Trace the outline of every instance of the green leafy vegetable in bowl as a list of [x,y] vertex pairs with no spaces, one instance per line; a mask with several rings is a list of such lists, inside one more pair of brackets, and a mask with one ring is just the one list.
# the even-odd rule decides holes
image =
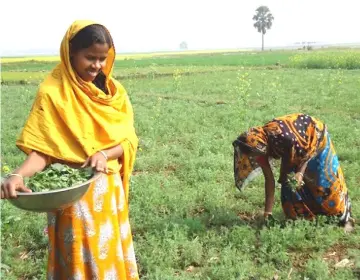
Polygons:
[[28,181],[24,184],[34,192],[41,192],[71,187],[75,185],[80,184],[87,181],[94,175],[92,169],[88,168],[78,169],[72,168],[66,165],[56,163],[51,165],[43,171],[36,174],[28,179]]

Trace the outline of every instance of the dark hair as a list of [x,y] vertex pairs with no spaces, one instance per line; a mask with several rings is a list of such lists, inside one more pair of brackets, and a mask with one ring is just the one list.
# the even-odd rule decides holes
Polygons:
[[[114,46],[110,35],[105,27],[99,24],[93,24],[87,26],[78,32],[70,41],[70,52],[76,52],[90,47],[94,44],[108,44],[110,48]],[[101,72],[97,76],[92,83],[107,94],[108,93],[105,84],[106,78],[105,74]]]
[[78,32],[70,41],[71,46],[71,50],[72,52],[76,52],[82,49],[88,48],[94,44],[98,43],[99,44],[108,44],[110,48],[111,47],[113,46],[112,40],[109,33],[108,32],[104,26],[97,24],[93,24],[87,26]]
[[246,144],[246,136],[244,135],[240,135],[233,143],[233,145],[239,147],[240,151],[245,154],[249,154],[254,152],[256,151],[255,149],[251,147]]

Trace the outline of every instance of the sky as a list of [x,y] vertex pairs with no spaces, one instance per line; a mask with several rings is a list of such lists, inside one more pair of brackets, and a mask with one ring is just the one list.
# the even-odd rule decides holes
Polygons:
[[0,56],[32,54],[53,54],[58,55],[61,41],[67,29],[75,19],[88,19],[97,21],[107,27],[112,35],[117,53],[131,52],[178,51],[181,41],[186,41],[190,50],[251,48],[261,46],[261,34],[254,28],[252,19],[256,8],[262,5],[267,5],[275,18],[272,27],[265,36],[265,47],[287,46],[299,42],[340,43],[360,43],[358,27],[358,0],[249,0],[95,0],[50,1],[46,0],[12,0],[2,1],[0,23]]

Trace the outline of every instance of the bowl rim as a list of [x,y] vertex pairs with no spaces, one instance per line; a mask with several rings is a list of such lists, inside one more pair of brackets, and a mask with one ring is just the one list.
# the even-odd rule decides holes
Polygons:
[[27,196],[44,195],[48,194],[59,193],[75,189],[79,188],[83,186],[91,183],[94,181],[95,181],[100,178],[100,176],[104,173],[98,172],[96,172],[90,179],[80,184],[77,184],[70,187],[53,190],[41,192],[32,192],[28,193],[24,192],[17,192],[17,197],[22,196]]

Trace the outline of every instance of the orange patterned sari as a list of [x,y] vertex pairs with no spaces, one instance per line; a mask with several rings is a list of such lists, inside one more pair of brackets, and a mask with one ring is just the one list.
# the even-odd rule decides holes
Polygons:
[[350,202],[344,177],[333,145],[325,125],[313,117],[303,114],[292,114],[276,118],[261,127],[251,128],[234,142],[234,173],[236,186],[241,190],[251,179],[260,174],[259,160],[240,151],[239,146],[239,139],[242,138],[242,143],[254,150],[265,153],[268,158],[278,159],[286,156],[289,160],[289,172],[295,172],[302,164],[307,163],[307,168],[304,177],[305,185],[294,192],[288,184],[282,185],[282,206],[287,217],[294,218],[301,216],[310,219],[319,214],[339,216],[343,220],[347,220],[350,215]]

